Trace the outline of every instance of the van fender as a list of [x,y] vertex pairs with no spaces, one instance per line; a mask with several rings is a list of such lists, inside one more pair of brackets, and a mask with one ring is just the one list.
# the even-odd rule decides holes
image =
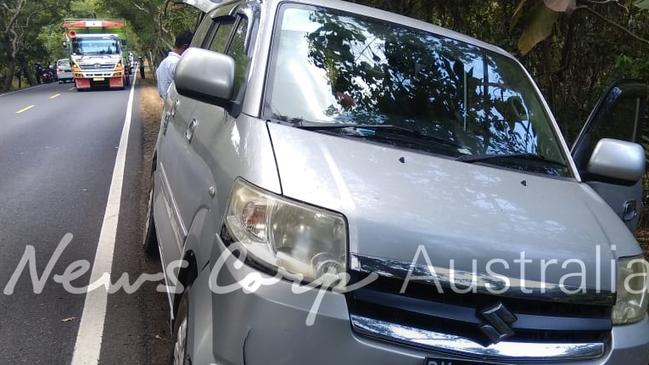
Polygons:
[[[199,273],[208,268],[212,255],[217,248],[216,235],[218,231],[218,223],[209,209],[203,206],[195,215],[188,232],[184,245],[183,260],[187,261],[187,265],[183,265],[178,274],[179,283],[185,288],[190,287],[197,278]],[[173,313],[176,313],[178,303],[182,294],[176,294],[173,303]]]

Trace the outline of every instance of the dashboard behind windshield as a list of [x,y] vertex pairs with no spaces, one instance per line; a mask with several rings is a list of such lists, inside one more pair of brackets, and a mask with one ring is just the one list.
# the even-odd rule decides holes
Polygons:
[[[516,169],[560,176],[571,176],[568,164],[550,119],[527,75],[518,63],[507,57],[470,44],[431,33],[359,15],[324,8],[284,5],[280,11],[280,23],[276,29],[265,102],[265,114],[275,119],[297,123],[331,123],[396,126],[411,129],[424,136],[429,136],[431,141],[442,139],[459,148],[440,148],[438,153],[453,157],[519,154],[532,154],[544,157],[536,160],[510,159],[488,160],[490,164],[507,163]],[[375,142],[399,146],[399,138],[390,139],[384,136]],[[558,161],[564,164],[544,165],[543,160]],[[351,133],[339,133],[348,138]],[[431,148],[421,148],[429,153]]]

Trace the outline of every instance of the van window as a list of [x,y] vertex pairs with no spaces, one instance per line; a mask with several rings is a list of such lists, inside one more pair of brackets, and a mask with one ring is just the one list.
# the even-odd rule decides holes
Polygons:
[[201,48],[203,46],[206,37],[214,22],[212,18],[208,16],[205,16],[201,23],[195,32],[192,40],[191,47]]
[[428,153],[441,154],[467,161],[463,157],[498,156],[502,158],[484,160],[487,164],[550,175],[571,176],[567,161],[552,123],[535,88],[521,66],[509,57],[457,40],[397,24],[331,9],[286,4],[280,9],[280,23],[274,33],[272,57],[268,78],[264,113],[268,117],[303,127],[307,124],[386,125],[391,128],[375,129],[328,129],[326,133]]
[[239,95],[239,94],[245,81],[250,61],[247,52],[246,43],[246,39],[248,28],[248,18],[242,17],[233,36],[232,41],[229,48],[228,53],[235,61],[236,66],[235,69],[235,82],[234,95],[237,100]]
[[637,97],[622,97],[609,112],[608,118],[603,118],[599,126],[594,126],[593,140],[597,141],[603,138],[610,138],[636,142],[638,141],[637,134],[639,124],[641,104],[641,100]]
[[220,24],[219,25],[215,35],[209,47],[209,50],[221,53],[225,53],[226,48],[228,44],[232,31],[235,25],[235,18],[228,17],[226,18],[220,18],[216,21]]

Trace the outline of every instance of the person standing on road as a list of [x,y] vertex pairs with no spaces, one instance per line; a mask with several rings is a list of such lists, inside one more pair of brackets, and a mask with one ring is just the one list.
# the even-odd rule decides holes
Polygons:
[[169,54],[160,64],[156,72],[159,95],[164,99],[166,99],[169,88],[174,79],[176,66],[182,55],[190,46],[193,36],[192,32],[183,32],[178,34],[175,41],[175,47]]
[[143,57],[139,57],[139,68],[141,79],[146,79],[145,72],[145,68],[144,61]]

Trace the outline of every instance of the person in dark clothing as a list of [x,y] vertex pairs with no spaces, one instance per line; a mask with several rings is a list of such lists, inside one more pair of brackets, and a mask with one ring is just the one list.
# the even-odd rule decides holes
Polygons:
[[144,61],[142,57],[139,57],[139,67],[141,79],[145,80],[145,70]]
[[38,63],[36,63],[35,66],[35,76],[37,84],[41,84],[42,82],[42,78],[43,70],[42,66]]

